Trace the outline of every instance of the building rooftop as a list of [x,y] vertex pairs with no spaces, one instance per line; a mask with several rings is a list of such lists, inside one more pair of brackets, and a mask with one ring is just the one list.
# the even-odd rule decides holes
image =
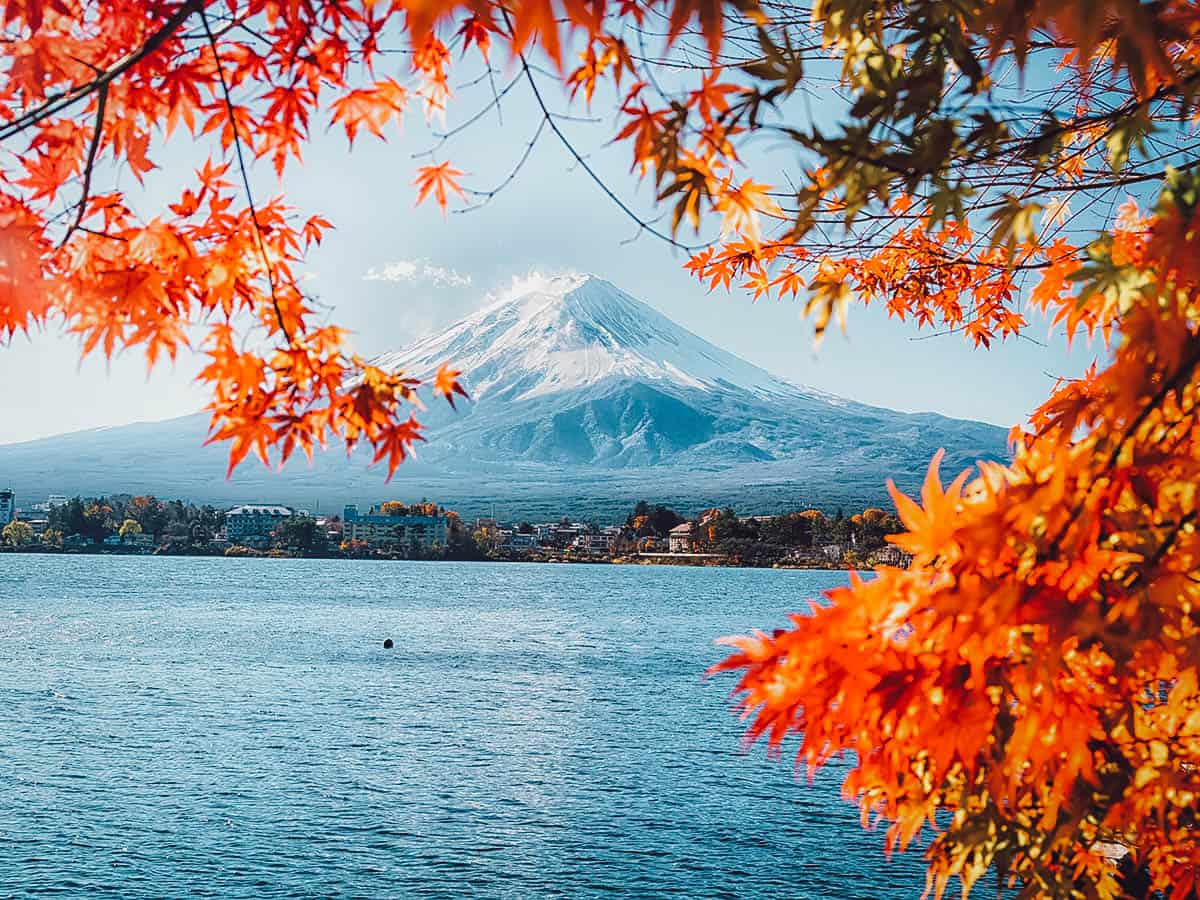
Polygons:
[[258,514],[290,516],[293,512],[291,508],[280,505],[262,505],[248,504],[235,507],[228,511],[228,515],[243,514],[251,515]]
[[365,515],[361,514],[349,521],[361,524],[384,523],[395,523],[402,524],[412,522],[431,522],[448,518],[443,514],[426,514],[420,513],[386,514],[374,512]]

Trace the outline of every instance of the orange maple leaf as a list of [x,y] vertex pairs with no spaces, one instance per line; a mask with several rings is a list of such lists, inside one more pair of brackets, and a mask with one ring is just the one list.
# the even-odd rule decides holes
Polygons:
[[469,395],[458,379],[462,372],[451,368],[446,364],[442,364],[437,370],[434,381],[434,389],[436,393],[446,398],[452,408],[456,406],[454,395],[457,394],[469,400]]
[[383,127],[390,118],[399,118],[407,106],[408,90],[389,77],[375,83],[371,88],[351,90],[334,102],[331,107],[332,112],[331,121],[343,125],[348,139],[352,144],[360,128],[364,128],[378,138],[384,138]]
[[462,54],[465,54],[473,43],[478,49],[486,62],[487,61],[491,42],[491,32],[495,30],[495,26],[488,20],[477,15],[473,15],[464,21],[457,33],[463,40]]
[[894,543],[911,553],[919,560],[928,560],[949,552],[957,546],[954,540],[957,523],[955,512],[960,501],[962,490],[970,471],[961,472],[951,484],[943,488],[939,475],[940,464],[945,454],[944,449],[939,449],[932,459],[921,492],[921,505],[916,503],[900,491],[889,478],[887,485],[900,517],[908,532],[891,538]]
[[737,188],[728,185],[718,191],[715,206],[716,210],[722,214],[722,233],[726,235],[733,233],[744,234],[753,244],[758,242],[761,231],[759,222],[762,215],[777,216],[781,214],[780,206],[770,197],[771,186],[755,182],[751,179],[747,179]]
[[448,191],[452,191],[465,200],[466,195],[458,181],[465,173],[451,166],[448,161],[440,164],[418,167],[416,178],[413,183],[419,189],[415,206],[420,205],[432,194],[444,214],[448,204]]

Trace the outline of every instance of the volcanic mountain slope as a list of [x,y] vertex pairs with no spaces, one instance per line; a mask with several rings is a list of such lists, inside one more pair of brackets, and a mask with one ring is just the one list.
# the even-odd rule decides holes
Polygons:
[[344,502],[369,502],[385,496],[439,498],[469,513],[497,506],[512,516],[554,512],[605,515],[643,496],[691,509],[716,503],[766,510],[802,504],[827,505],[883,502],[887,476],[908,487],[918,482],[935,449],[947,448],[947,471],[1005,455],[1004,431],[992,426],[929,414],[905,414],[863,405],[789,383],[705,341],[603,280],[583,275],[541,280],[525,291],[499,301],[407,349],[377,358],[376,365],[428,377],[445,361],[461,369],[472,399],[454,411],[436,401],[424,415],[429,441],[386,487],[381,473],[367,468],[365,455],[322,454],[311,467],[299,460],[277,474],[249,462],[224,481],[225,447],[201,447],[207,419],[201,416],[76,433],[0,448],[0,470],[25,498],[54,493],[151,492],[203,501],[271,500],[332,509]]

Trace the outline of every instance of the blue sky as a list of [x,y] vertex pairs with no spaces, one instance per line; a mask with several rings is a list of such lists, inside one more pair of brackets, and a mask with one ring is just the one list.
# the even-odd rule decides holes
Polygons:
[[[743,292],[710,294],[683,270],[684,255],[645,233],[635,239],[638,227],[604,196],[547,129],[517,178],[488,204],[470,213],[443,216],[434,206],[414,209],[413,171],[427,159],[413,157],[438,144],[414,112],[403,132],[393,132],[386,143],[362,136],[350,151],[340,133],[316,132],[302,165],[287,172],[282,188],[294,206],[329,217],[337,227],[308,260],[308,286],[330,309],[330,319],[352,330],[355,349],[366,355],[392,350],[450,323],[483,303],[488,293],[529,272],[587,271],[602,276],[708,340],[793,381],[860,401],[907,411],[932,411],[1009,426],[1023,419],[1046,395],[1058,375],[1077,375],[1099,351],[1081,343],[1068,352],[1064,341],[1036,324],[1029,333],[1040,342],[1012,341],[978,352],[954,335],[918,340],[919,331],[888,319],[881,309],[853,308],[846,337],[834,333],[814,351],[811,327],[794,301],[753,303]],[[206,400],[192,381],[201,359],[186,356],[148,376],[143,358],[130,353],[108,362],[97,356],[80,363],[77,342],[52,327],[27,339],[19,335],[0,354],[0,376],[10,385],[0,444],[67,431],[165,418],[196,411]],[[501,183],[525,148],[537,123],[531,99],[518,87],[505,99],[502,126],[493,113],[439,148],[432,160],[450,159],[469,175],[468,184],[482,190]],[[614,131],[612,118],[562,123],[572,140],[610,185],[641,209],[649,209],[650,190],[628,174],[628,148],[605,146]],[[177,187],[209,150],[177,139],[154,155],[161,168],[150,176],[140,203],[148,210],[177,195]],[[757,180],[781,184],[795,162],[789,149],[768,145],[757,149]],[[485,84],[462,91],[451,108],[450,125],[476,111],[488,98]],[[282,189],[268,163],[254,166],[255,191],[262,198]],[[107,180],[136,191],[127,174],[108,171]],[[598,114],[611,114],[612,106],[597,102]]]

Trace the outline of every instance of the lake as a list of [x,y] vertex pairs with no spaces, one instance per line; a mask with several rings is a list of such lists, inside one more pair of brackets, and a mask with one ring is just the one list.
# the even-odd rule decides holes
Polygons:
[[884,858],[882,831],[861,831],[856,808],[839,797],[845,767],[834,764],[809,785],[791,759],[769,760],[763,746],[742,750],[743,724],[728,710],[733,675],[704,680],[703,671],[722,656],[714,637],[785,624],[784,614],[845,577],[835,572],[611,566],[23,555],[0,557],[0,897],[52,891],[70,896],[657,897],[919,898],[925,882],[919,852]]

